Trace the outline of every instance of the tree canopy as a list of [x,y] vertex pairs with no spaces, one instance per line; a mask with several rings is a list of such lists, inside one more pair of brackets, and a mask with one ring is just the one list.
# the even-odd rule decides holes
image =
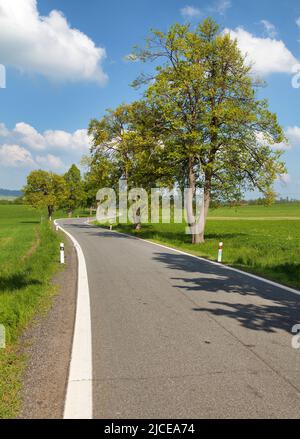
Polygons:
[[[134,81],[133,86],[142,88],[142,95],[140,100],[111,109],[99,120],[91,119],[88,132],[92,141],[90,152],[82,161],[88,169],[82,182],[79,170],[74,164],[63,178],[44,171],[36,171],[30,174],[25,191],[26,198],[33,206],[48,206],[49,217],[57,205],[63,205],[70,213],[84,201],[90,207],[95,206],[97,190],[104,187],[114,188],[117,193],[120,179],[127,179],[128,188],[143,188],[166,187],[189,188],[187,200],[185,205],[193,243],[203,243],[207,213],[211,202],[234,202],[240,200],[246,192],[258,189],[269,203],[274,199],[273,185],[278,176],[287,172],[278,145],[285,141],[284,133],[278,122],[276,114],[271,112],[267,100],[258,98],[258,91],[265,84],[253,74],[252,69],[230,34],[220,30],[218,25],[209,17],[197,26],[175,24],[166,32],[152,31],[144,48],[135,48],[131,58],[145,62],[154,62],[153,73],[149,75],[142,75]],[[200,219],[193,214],[197,190],[203,190]]]
[[63,203],[63,207],[67,209],[69,216],[71,216],[76,208],[80,207],[83,203],[84,195],[83,188],[83,184],[80,171],[74,163],[70,168],[64,175],[64,179],[66,183],[66,192],[65,199]]
[[238,199],[248,190],[259,189],[270,200],[273,196],[272,186],[278,175],[285,172],[284,163],[279,159],[283,151],[272,149],[272,145],[284,142],[284,135],[275,115],[268,108],[268,101],[257,99],[257,89],[264,84],[253,76],[251,68],[238,48],[237,41],[231,39],[228,33],[220,32],[216,23],[211,19],[207,19],[193,30],[190,25],[175,24],[167,32],[153,31],[144,49],[136,49],[134,57],[144,61],[155,61],[159,63],[153,75],[147,77],[143,75],[135,81],[134,86],[147,85],[144,96],[148,103],[160,117],[159,123],[163,128],[161,132],[161,139],[167,149],[169,159],[182,165],[186,182],[194,194],[197,187],[204,188],[204,216],[201,230],[193,234],[193,242],[202,242],[204,238],[204,225],[211,198],[224,199]]
[[49,220],[51,220],[54,210],[62,205],[65,201],[67,191],[65,179],[61,176],[53,173],[41,170],[37,170],[31,172],[27,178],[27,185],[23,189],[25,201],[35,208],[47,208]]

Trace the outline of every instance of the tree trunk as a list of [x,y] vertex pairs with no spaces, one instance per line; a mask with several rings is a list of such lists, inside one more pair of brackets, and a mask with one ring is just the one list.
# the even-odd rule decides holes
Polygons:
[[48,220],[51,221],[52,221],[53,208],[52,206],[48,206]]
[[194,215],[193,204],[194,197],[196,192],[196,179],[195,174],[193,168],[193,160],[191,157],[189,160],[189,191],[187,197],[187,203],[186,203],[188,223],[192,237],[192,244],[199,244],[204,243],[205,239],[205,229],[206,221],[208,213],[210,201],[211,179],[210,175],[205,175],[205,182],[204,186],[203,201],[198,224]]
[[202,207],[200,220],[199,225],[199,231],[200,232],[195,235],[195,244],[200,244],[205,242],[205,227],[209,208],[210,202],[210,188],[206,187],[205,183],[203,198],[203,203]]
[[196,181],[195,174],[193,168],[193,158],[189,158],[188,171],[188,178],[189,186],[188,190],[186,203],[187,217],[188,224],[190,229],[190,233],[192,237],[192,244],[196,244],[196,239],[195,228],[196,224],[195,219],[193,205],[193,201],[196,189]]
[[141,208],[139,207],[136,212],[135,217],[134,226],[135,230],[141,230]]

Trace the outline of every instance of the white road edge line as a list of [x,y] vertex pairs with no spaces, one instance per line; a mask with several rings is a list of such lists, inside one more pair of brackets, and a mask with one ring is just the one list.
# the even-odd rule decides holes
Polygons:
[[92,380],[92,345],[91,318],[90,297],[88,279],[85,258],[81,247],[76,239],[55,221],[54,224],[70,238],[74,245],[78,256],[78,271],[77,294],[77,301],[75,323],[71,358],[67,388],[64,411],[64,419],[92,419],[93,415]]
[[[235,268],[230,266],[221,264],[208,259],[203,258],[171,247],[167,246],[148,240],[132,235],[117,231],[113,230],[112,233],[115,233],[140,240],[147,243],[166,249],[171,250],[177,253],[194,258],[199,260],[219,267],[224,269],[238,273],[244,276],[249,277],[276,287],[289,292],[300,296],[300,291],[286,286],[272,281],[267,279]],[[84,223],[91,226],[95,226],[90,224],[90,220],[88,220]],[[94,222],[97,219],[93,219]]]

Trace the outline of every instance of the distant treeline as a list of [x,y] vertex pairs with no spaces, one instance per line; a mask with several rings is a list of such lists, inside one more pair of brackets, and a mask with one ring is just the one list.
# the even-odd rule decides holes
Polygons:
[[[267,204],[265,199],[263,198],[260,198],[256,199],[248,200],[244,200],[228,203],[230,202],[218,203],[212,202],[211,205],[212,208],[225,207],[235,207],[251,205],[265,205]],[[27,204],[22,196],[12,199],[0,199],[0,205],[18,205]],[[275,199],[275,204],[287,204],[300,203],[300,200],[288,198],[281,198],[276,200]],[[172,204],[172,199],[171,202]]]
[[[247,200],[242,200],[230,202],[217,203],[213,201],[211,203],[211,207],[215,208],[222,207],[236,207],[249,206],[247,205],[254,206],[262,206],[269,205],[269,204],[265,198],[259,198],[255,199]],[[290,198],[286,197],[288,198],[280,198],[275,200],[273,204],[289,204],[300,203],[300,199],[296,199]]]
[[0,199],[0,205],[16,205],[25,204],[23,197],[16,197],[18,198],[8,199],[10,198],[4,199],[6,198]]
[[[300,201],[299,199],[297,199],[286,197],[287,198],[282,198],[276,199],[274,203],[277,204],[286,204],[295,203],[299,203]],[[258,198],[258,199],[246,201],[243,203],[250,205],[263,205],[265,204],[265,200],[262,198]]]
[[19,190],[12,190],[0,188],[0,198],[1,196],[6,197],[20,197],[22,196],[22,192]]

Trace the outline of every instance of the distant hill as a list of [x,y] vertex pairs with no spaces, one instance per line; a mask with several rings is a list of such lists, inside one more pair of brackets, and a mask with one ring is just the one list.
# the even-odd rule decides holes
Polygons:
[[11,190],[0,188],[0,197],[18,197],[22,196],[22,192],[17,190]]

